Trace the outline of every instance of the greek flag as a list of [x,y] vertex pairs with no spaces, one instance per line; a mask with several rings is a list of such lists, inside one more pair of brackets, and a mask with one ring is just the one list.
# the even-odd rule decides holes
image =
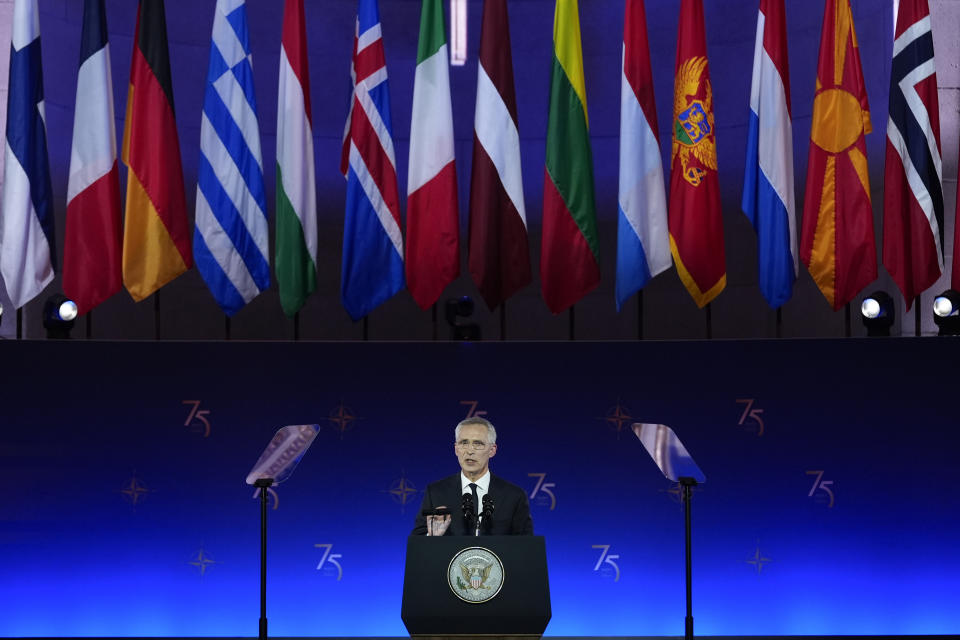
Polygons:
[[199,166],[194,241],[194,256],[198,269],[225,314],[231,316],[270,285],[268,253],[268,232],[263,172],[249,41],[248,23],[244,0],[217,0],[201,126],[201,154]]

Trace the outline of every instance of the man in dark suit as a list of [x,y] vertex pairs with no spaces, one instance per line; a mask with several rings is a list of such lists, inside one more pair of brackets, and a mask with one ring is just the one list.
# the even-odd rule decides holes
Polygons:
[[[475,535],[478,529],[481,535],[533,535],[533,526],[526,494],[520,487],[490,473],[489,460],[497,453],[496,430],[488,420],[477,416],[462,421],[455,427],[455,451],[461,468],[461,472],[428,485],[411,535]],[[468,494],[474,507],[472,514],[462,507]],[[423,515],[428,511],[448,510],[446,515]]]

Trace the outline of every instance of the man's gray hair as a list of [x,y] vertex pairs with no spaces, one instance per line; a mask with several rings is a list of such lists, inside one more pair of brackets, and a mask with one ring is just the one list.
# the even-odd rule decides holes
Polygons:
[[488,435],[488,444],[496,444],[496,430],[493,424],[488,420],[481,417],[475,416],[464,419],[455,426],[455,441],[459,441],[462,427],[473,425],[481,425],[486,427]]

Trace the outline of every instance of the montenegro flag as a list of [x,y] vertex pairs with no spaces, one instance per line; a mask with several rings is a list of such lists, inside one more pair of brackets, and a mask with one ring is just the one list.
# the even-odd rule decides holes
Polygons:
[[672,151],[668,224],[671,251],[681,280],[698,306],[703,307],[721,292],[726,284],[724,239],[718,175],[712,86],[710,80],[706,49],[702,0],[681,0],[675,76]]
[[141,301],[192,266],[192,257],[180,152],[175,120],[164,7],[163,0],[140,0],[131,66],[122,155],[128,170],[122,268],[124,285],[135,301]]
[[864,133],[871,133],[871,120],[849,0],[826,0],[820,46],[816,89],[812,118],[800,256],[821,291],[834,310],[839,310],[877,277],[877,262]]

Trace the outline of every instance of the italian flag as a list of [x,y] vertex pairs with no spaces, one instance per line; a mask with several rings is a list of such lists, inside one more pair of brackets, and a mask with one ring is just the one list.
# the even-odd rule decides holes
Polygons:
[[276,276],[282,308],[287,315],[291,316],[298,312],[308,297],[316,288],[317,229],[315,175],[308,67],[303,0],[286,0],[284,15],[280,61],[278,101],[276,209]]
[[554,45],[546,151],[541,259],[540,263],[542,294],[550,310],[555,314],[566,310],[598,285],[600,280],[599,257],[592,155],[590,146],[577,0],[557,0],[555,8]]
[[423,0],[414,88],[410,141],[406,254],[406,281],[415,301],[424,310],[435,303],[447,285],[459,275],[459,228],[452,111],[449,82],[448,51],[444,30],[444,17],[441,0]]

